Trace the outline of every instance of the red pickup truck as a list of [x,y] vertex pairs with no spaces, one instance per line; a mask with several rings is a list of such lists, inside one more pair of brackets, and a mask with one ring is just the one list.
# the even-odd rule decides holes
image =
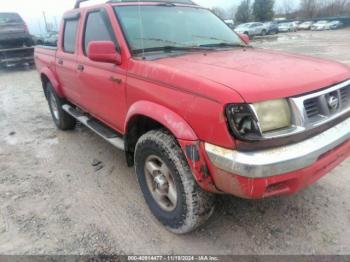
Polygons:
[[128,165],[135,166],[135,171],[146,202],[156,218],[171,231],[179,234],[189,232],[205,222],[213,212],[216,194],[229,194],[243,198],[256,199],[294,193],[313,183],[345,160],[350,154],[350,69],[342,64],[310,57],[254,48],[248,45],[247,37],[235,33],[222,21],[208,10],[185,0],[139,2],[118,0],[95,6],[80,8],[78,3],[75,9],[67,12],[63,19],[57,49],[38,47],[35,51],[36,63],[54,122],[60,130],[73,129],[78,120],[113,145],[125,152]]

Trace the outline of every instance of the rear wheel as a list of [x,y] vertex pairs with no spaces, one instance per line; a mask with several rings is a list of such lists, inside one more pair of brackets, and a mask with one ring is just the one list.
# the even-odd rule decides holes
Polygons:
[[165,131],[161,130],[155,130],[147,133],[140,138],[136,146],[135,155],[135,168],[140,186],[147,204],[154,216],[170,231],[177,234],[183,234],[192,231],[207,221],[213,212],[214,208],[214,195],[204,191],[198,186],[188,165],[185,157],[175,138]]
[[76,124],[76,120],[62,109],[62,107],[65,103],[65,100],[59,97],[50,83],[48,83],[46,87],[47,97],[48,102],[51,114],[54,122],[58,129],[63,130],[69,130],[74,129]]
[[262,30],[262,31],[261,35],[264,36],[268,33],[267,32],[266,30]]

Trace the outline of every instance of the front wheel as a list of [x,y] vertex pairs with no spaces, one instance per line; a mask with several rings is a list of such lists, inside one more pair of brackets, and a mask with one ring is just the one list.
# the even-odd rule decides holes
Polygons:
[[155,130],[147,133],[141,137],[137,143],[135,153],[135,168],[140,186],[147,204],[154,216],[170,231],[177,234],[184,234],[192,231],[206,222],[213,212],[215,199],[213,194],[203,191],[197,184],[194,178],[183,153],[175,138],[165,131],[161,130]]

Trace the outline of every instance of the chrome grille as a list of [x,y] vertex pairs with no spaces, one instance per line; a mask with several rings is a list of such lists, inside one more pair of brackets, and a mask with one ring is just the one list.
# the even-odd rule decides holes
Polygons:
[[304,107],[306,111],[307,116],[310,118],[314,117],[320,114],[319,100],[316,96],[316,98],[309,99],[304,102]]
[[307,122],[312,123],[327,119],[335,115],[340,114],[346,111],[350,110],[350,85],[348,81],[338,85],[308,95],[296,98],[294,98],[303,101],[303,112],[304,117]]
[[342,105],[345,106],[349,105],[350,101],[350,86],[348,86],[340,90],[340,94]]

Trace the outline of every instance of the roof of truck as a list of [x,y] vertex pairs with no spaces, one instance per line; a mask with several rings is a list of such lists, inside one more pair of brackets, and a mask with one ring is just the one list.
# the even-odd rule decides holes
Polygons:
[[[141,4],[141,5],[153,3],[154,4],[160,3],[163,4],[175,4],[192,5],[199,6],[191,0],[146,0],[110,0],[105,3],[105,4],[124,5],[134,5]],[[76,0],[76,3],[74,9],[78,9],[81,8],[80,5],[82,3],[90,1],[88,0]]]
[[155,2],[168,3],[172,3],[189,4],[194,5],[196,4],[192,1],[190,0],[152,0],[148,1],[132,0],[110,0],[106,3],[123,3],[142,2]]
[[89,0],[76,0],[76,3],[74,8],[70,10],[67,10],[64,14],[64,19],[69,19],[73,17],[75,17],[81,13],[77,10],[82,10],[86,9],[97,8],[101,7],[104,5],[120,6],[133,5],[163,5],[161,4],[168,5],[166,4],[172,5],[176,5],[192,7],[204,8],[190,0],[110,0],[104,3],[99,4],[95,4],[81,7],[80,4],[84,2],[89,2]]

